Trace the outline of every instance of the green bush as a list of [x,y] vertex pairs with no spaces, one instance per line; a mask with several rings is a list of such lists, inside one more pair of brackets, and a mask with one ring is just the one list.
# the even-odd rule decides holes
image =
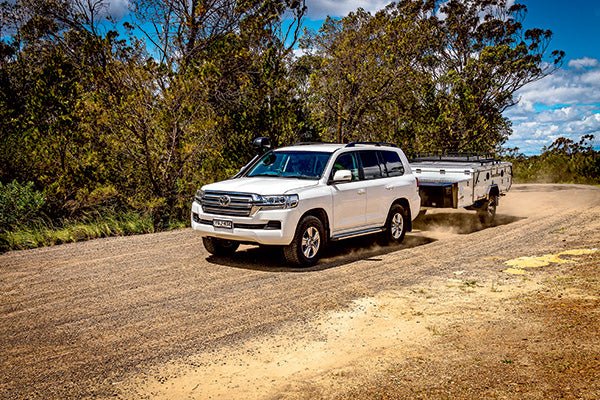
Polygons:
[[506,158],[513,163],[513,174],[516,183],[563,183],[600,184],[600,152],[592,148],[593,135],[583,135],[578,143],[568,138],[558,138],[548,147],[544,148],[541,155],[528,157],[513,151]]
[[45,200],[43,193],[35,190],[32,181],[24,184],[20,183],[15,180],[7,184],[0,183],[0,232],[4,232],[14,230],[29,225],[31,222],[39,219],[39,212],[44,204]]

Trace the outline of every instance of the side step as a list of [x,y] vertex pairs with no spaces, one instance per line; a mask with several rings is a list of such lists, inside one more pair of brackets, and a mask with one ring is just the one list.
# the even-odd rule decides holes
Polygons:
[[383,227],[379,227],[377,228],[371,228],[365,229],[334,235],[332,236],[330,240],[333,241],[341,240],[356,237],[375,233],[382,232],[386,229]]

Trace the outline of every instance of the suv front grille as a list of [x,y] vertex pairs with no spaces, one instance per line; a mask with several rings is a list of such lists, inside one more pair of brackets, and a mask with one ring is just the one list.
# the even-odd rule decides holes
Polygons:
[[200,202],[203,210],[207,213],[219,215],[248,217],[251,213],[254,205],[253,198],[251,194],[224,192],[205,192]]

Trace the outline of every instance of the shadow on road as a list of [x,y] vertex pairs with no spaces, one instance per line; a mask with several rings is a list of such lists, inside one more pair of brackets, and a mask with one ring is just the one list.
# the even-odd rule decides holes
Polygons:
[[311,272],[324,270],[354,262],[360,260],[376,262],[383,261],[379,256],[404,249],[416,247],[433,242],[436,239],[420,236],[415,236],[408,234],[402,244],[382,246],[377,243],[375,235],[353,238],[338,242],[331,242],[327,248],[318,264],[309,268],[299,268],[288,265],[283,257],[281,249],[272,247],[249,247],[238,251],[231,256],[226,257],[210,256],[206,260],[211,263],[230,267],[261,271],[278,272]]
[[206,260],[213,264],[236,268],[261,271],[278,272],[310,272],[319,271],[348,264],[359,260],[377,262],[383,261],[379,256],[405,249],[424,245],[438,240],[427,236],[427,231],[447,232],[453,234],[467,234],[475,232],[491,227],[509,224],[524,218],[505,215],[497,215],[494,223],[490,226],[483,226],[475,213],[457,213],[434,213],[420,217],[413,222],[415,230],[420,230],[423,234],[415,235],[407,234],[403,244],[382,246],[377,243],[375,235],[354,238],[330,243],[318,264],[309,268],[298,268],[287,264],[280,248],[266,246],[242,248],[232,255],[227,257],[209,256]]
[[456,234],[469,234],[489,228],[497,226],[506,225],[520,220],[525,218],[506,215],[497,214],[493,223],[487,226],[481,223],[476,213],[463,212],[445,213],[434,213],[419,217],[413,223],[415,229],[423,231],[445,231]]

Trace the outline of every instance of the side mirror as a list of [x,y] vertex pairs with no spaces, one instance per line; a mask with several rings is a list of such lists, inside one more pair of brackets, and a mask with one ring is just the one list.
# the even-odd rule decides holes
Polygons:
[[349,182],[352,180],[352,174],[350,170],[339,170],[334,173],[333,181],[334,183]]
[[270,139],[266,137],[258,137],[253,140],[253,146],[257,154],[262,154],[264,153],[271,148],[271,146]]

